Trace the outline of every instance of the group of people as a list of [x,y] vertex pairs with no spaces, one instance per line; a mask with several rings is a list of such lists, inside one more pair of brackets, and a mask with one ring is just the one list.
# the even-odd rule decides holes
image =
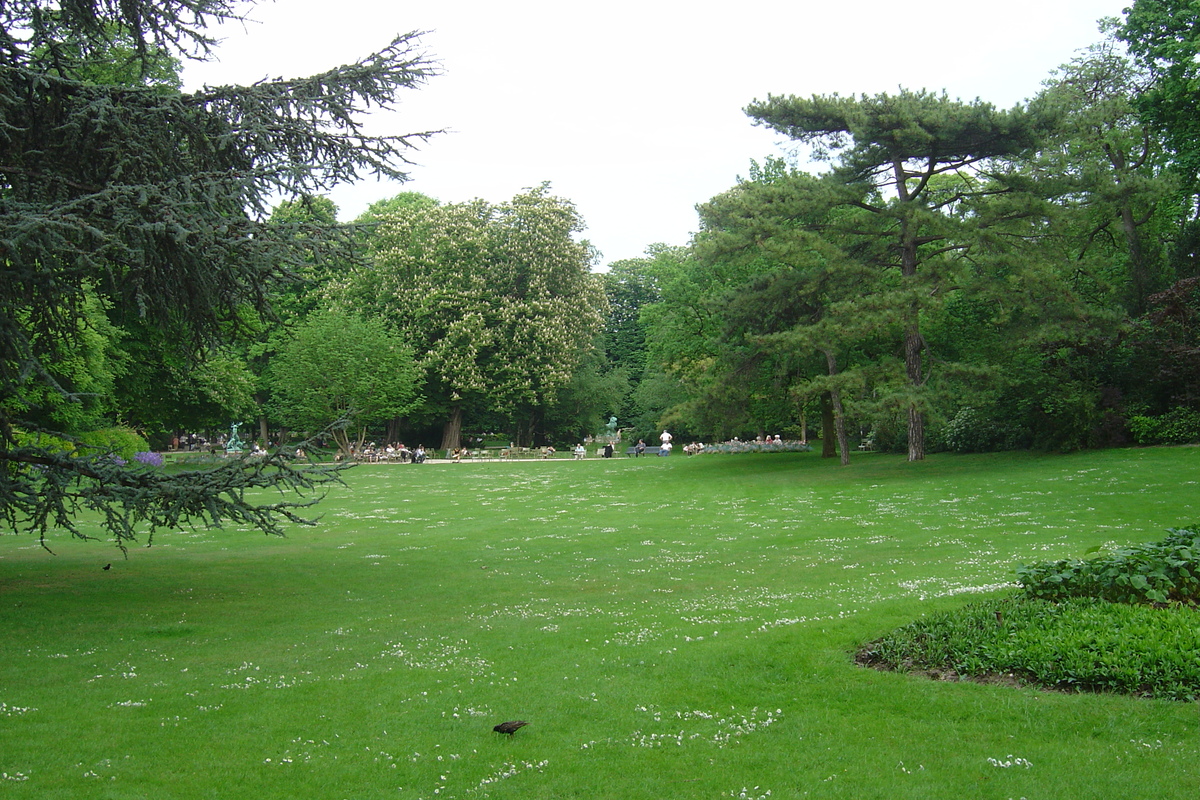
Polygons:
[[[379,447],[373,441],[360,451],[351,446],[350,458],[365,461],[372,463],[387,462],[395,462],[420,464],[426,461],[427,455],[423,445],[418,445],[415,449],[411,450],[402,443],[388,444],[384,447]],[[339,453],[335,456],[335,460],[341,460],[343,454]]]
[[[739,451],[747,449],[807,449],[806,441],[792,442],[785,442],[779,434],[764,436],[760,435],[753,440],[742,441],[737,437],[723,444],[713,445],[707,445],[701,442],[693,442],[683,446],[683,452],[688,455],[694,455],[709,450],[719,450],[723,452]],[[662,442],[659,451],[659,455],[668,455],[672,447],[671,435],[665,430],[661,436]],[[644,443],[639,441],[639,454],[644,448]]]
[[[596,455],[605,458],[609,458],[613,457],[614,451],[614,446],[610,441],[597,448]],[[573,451],[574,460],[583,460],[586,455],[586,449],[584,443],[578,443]]]
[[[352,449],[351,458],[373,462],[424,463],[428,456],[422,444],[411,450],[402,443],[389,444],[382,448],[372,443],[357,453]],[[754,440],[741,440],[736,437],[723,444],[711,445],[695,442],[683,446],[682,451],[688,455],[699,454],[707,449],[724,452],[736,452],[745,449],[769,448],[796,444],[791,442],[786,442],[778,435],[758,437]],[[659,435],[660,444],[657,449],[657,456],[668,457],[674,449],[673,436],[667,429]],[[447,453],[451,460],[458,462],[472,454],[468,448],[460,447]],[[610,441],[598,449],[596,455],[605,458],[612,458],[615,453],[614,445]],[[632,449],[632,456],[643,456],[649,449],[643,439],[639,439]],[[588,452],[582,442],[574,447],[572,452],[575,460],[583,460]],[[556,452],[554,446],[546,446],[541,449],[541,458],[552,458]],[[509,457],[516,448],[510,445],[508,450],[501,451],[501,457]],[[800,442],[801,449],[807,444]]]
[[[752,440],[742,440],[736,437],[727,442],[714,445],[693,442],[682,447],[684,454],[693,455],[709,450],[716,452],[738,452],[763,449],[807,449],[807,442],[785,442],[778,434],[771,436],[759,436]],[[349,457],[354,460],[373,462],[425,463],[429,456],[422,444],[411,450],[402,442],[380,447],[373,442],[359,450],[352,445]],[[190,435],[171,442],[175,448],[200,448],[210,444],[202,437]],[[660,443],[656,455],[663,457],[669,456],[674,448],[673,435],[666,429],[659,436]],[[456,463],[471,456],[473,452],[464,446],[447,452],[447,456]],[[615,455],[614,444],[609,442],[597,448],[596,456],[611,458]],[[644,456],[649,449],[643,439],[639,439],[631,451],[627,449],[626,454]],[[587,454],[585,444],[581,442],[574,447],[572,452],[575,460],[583,460]],[[556,453],[554,446],[545,446],[539,450],[542,458],[551,459]],[[499,453],[501,457],[511,457],[518,448],[511,446]],[[223,447],[227,442],[222,434],[215,442],[215,447]],[[255,442],[250,452],[255,453],[263,452]],[[341,461],[344,455],[337,453],[334,460]]]

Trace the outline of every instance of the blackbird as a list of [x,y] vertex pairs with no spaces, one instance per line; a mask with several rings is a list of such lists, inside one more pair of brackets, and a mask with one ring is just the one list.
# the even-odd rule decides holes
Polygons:
[[105,565],[102,569],[106,571],[111,569],[111,563]]
[[500,733],[507,734],[511,737],[518,729],[528,724],[526,721],[518,721],[507,721],[494,726],[493,730]]

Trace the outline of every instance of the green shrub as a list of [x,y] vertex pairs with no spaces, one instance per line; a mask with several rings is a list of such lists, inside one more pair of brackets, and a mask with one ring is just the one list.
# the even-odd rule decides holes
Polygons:
[[32,446],[41,447],[51,450],[57,450],[69,453],[75,449],[75,444],[66,439],[41,432],[31,432],[15,427],[13,432],[19,447]]
[[1028,596],[1049,600],[1060,600],[1073,597],[1093,597],[1113,602],[1130,603],[1155,603],[1178,602],[1193,604],[1200,603],[1200,526],[1170,530],[1167,537],[1159,542],[1119,549],[1107,556],[1086,560],[1071,559],[1020,566],[1017,571],[1019,582]]
[[134,430],[127,427],[119,426],[87,432],[79,435],[81,444],[107,452],[111,452],[118,457],[127,461],[134,459],[136,453],[147,451],[151,448],[146,440]]
[[1200,412],[1193,409],[1180,407],[1160,416],[1132,415],[1129,419],[1130,432],[1137,443],[1144,445],[1169,444],[1185,444],[1200,441]]
[[947,450],[960,453],[985,452],[1016,449],[1020,447],[1021,433],[1017,427],[1009,423],[991,418],[981,411],[971,407],[964,407],[958,411],[954,417],[947,422],[941,432],[942,440]]
[[1110,691],[1164,699],[1193,701],[1200,697],[1200,611],[1184,605],[1165,609],[1112,603],[1092,598],[1075,598],[1058,603],[1029,598],[1017,597],[982,602],[918,620],[863,648],[858,655],[859,663],[892,669],[934,671],[964,677],[1010,676],[1023,682],[1065,690]]

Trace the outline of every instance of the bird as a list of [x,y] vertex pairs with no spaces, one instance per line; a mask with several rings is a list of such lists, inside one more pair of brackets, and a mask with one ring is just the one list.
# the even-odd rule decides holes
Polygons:
[[111,563],[105,565],[102,569],[106,571],[111,569]]
[[506,721],[494,726],[493,730],[498,733],[507,734],[511,737],[518,729],[529,724],[525,721],[515,720],[517,721]]

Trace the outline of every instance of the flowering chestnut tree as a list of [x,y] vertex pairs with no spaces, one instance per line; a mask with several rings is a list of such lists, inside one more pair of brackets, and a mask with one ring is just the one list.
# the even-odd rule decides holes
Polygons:
[[598,277],[589,271],[595,259],[591,246],[574,238],[584,225],[571,202],[552,196],[544,184],[497,205],[480,200],[460,204],[408,206],[382,217],[371,243],[374,264],[353,271],[333,293],[335,299],[357,310],[371,309],[385,318],[412,345],[425,374],[426,412],[445,416],[442,448],[459,447],[464,413],[499,413],[512,420],[514,437],[530,444],[541,412],[568,381],[602,324],[605,299]]

